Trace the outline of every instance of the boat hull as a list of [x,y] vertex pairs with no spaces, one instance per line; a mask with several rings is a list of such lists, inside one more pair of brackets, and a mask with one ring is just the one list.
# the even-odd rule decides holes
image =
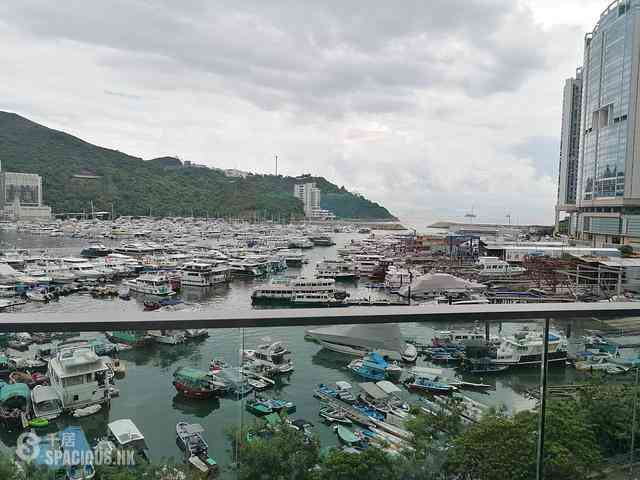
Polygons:
[[174,381],[173,384],[177,391],[187,398],[198,399],[207,399],[211,398],[215,396],[215,391],[212,390],[198,389],[191,388],[186,385],[176,381]]

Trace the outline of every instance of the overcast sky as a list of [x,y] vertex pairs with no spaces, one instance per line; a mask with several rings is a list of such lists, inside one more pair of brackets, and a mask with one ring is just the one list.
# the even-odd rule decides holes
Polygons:
[[0,107],[94,143],[145,158],[170,155],[212,166],[273,173],[276,153],[281,174],[318,174],[385,205],[398,216],[426,222],[439,219],[460,220],[472,208],[483,222],[505,221],[506,213],[519,222],[551,223],[556,196],[562,85],[581,62],[584,33],[590,30],[610,0],[322,0],[318,1],[210,0],[8,0],[0,3]]

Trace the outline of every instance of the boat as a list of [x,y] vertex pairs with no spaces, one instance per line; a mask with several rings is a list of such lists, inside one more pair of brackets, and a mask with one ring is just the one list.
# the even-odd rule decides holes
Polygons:
[[353,431],[346,427],[342,425],[335,425],[334,429],[340,441],[345,445],[349,447],[355,447],[361,445],[361,440]]
[[224,368],[216,375],[228,385],[230,394],[231,394],[236,398],[242,397],[252,392],[253,388],[247,380],[247,376],[242,373],[240,369],[236,368]]
[[416,347],[404,341],[398,324],[393,322],[388,324],[352,325],[340,325],[310,329],[305,332],[305,336],[319,342],[326,349],[345,354],[362,357],[370,352],[375,351],[384,357],[394,360],[401,360],[411,363],[416,361],[418,354]]
[[[346,298],[346,292],[335,289],[335,279],[325,279],[300,277],[293,279],[287,277],[272,279],[268,284],[255,287],[251,297],[253,306],[261,304],[293,306],[305,304],[308,306],[325,305],[332,305],[338,303]],[[309,303],[304,301],[309,299]]]
[[213,458],[209,456],[209,448],[207,443],[203,437],[204,429],[200,424],[189,424],[185,422],[178,422],[176,425],[176,433],[178,446],[184,453],[184,460],[203,473],[210,475],[216,473],[218,469],[217,463]]
[[59,436],[62,450],[63,450],[67,475],[67,480],[89,480],[95,477],[95,469],[93,465],[93,452],[81,427],[77,426],[70,426],[59,432]]
[[231,278],[231,270],[224,262],[216,262],[216,264],[200,262],[186,262],[179,270],[180,274],[181,284],[187,286],[207,287],[215,285],[229,282]]
[[335,397],[340,400],[347,403],[351,404],[355,402],[356,398],[352,391],[352,385],[345,381],[337,381],[335,391]]
[[35,419],[33,420],[52,420],[59,417],[62,414],[63,410],[62,402],[55,389],[49,386],[37,385],[31,391],[31,405]]
[[432,339],[432,345],[435,347],[440,347],[453,345],[454,346],[464,346],[469,343],[478,342],[485,342],[485,333],[478,326],[474,326],[472,329],[448,330],[437,331]]
[[61,400],[64,411],[71,411],[97,404],[110,403],[110,398],[108,387],[108,376],[110,372],[106,357],[99,357],[89,345],[69,345],[61,344],[55,357],[49,361],[48,374],[51,384]]
[[260,391],[265,389],[269,387],[271,385],[262,379],[249,376],[247,379],[248,384],[255,390]]
[[30,300],[36,302],[41,302],[45,303],[50,301],[50,300],[54,299],[54,296],[48,293],[45,289],[41,288],[42,289],[31,289],[26,291],[25,296]]
[[384,380],[376,383],[376,386],[388,395],[387,402],[392,408],[392,413],[401,417],[405,417],[410,411],[410,405],[402,398],[403,391],[394,384],[388,381]]
[[179,305],[183,303],[183,301],[179,299],[174,298],[164,297],[157,301],[144,301],[143,303],[145,311],[154,311],[159,309],[163,307],[169,307]]
[[148,463],[149,459],[148,448],[146,444],[144,436],[131,419],[119,419],[108,424],[109,437],[115,444],[117,448],[123,451],[132,451],[134,454],[134,462],[137,456],[137,458]]
[[273,412],[285,412],[289,414],[294,413],[297,408],[294,402],[278,399],[265,399],[258,397],[263,403],[271,408]]
[[175,330],[147,330],[147,335],[151,337],[151,339],[157,343],[163,344],[174,345],[180,344],[185,342],[185,335],[181,331]]
[[130,346],[141,346],[149,343],[154,340],[148,335],[146,331],[140,330],[127,330],[125,331],[106,331],[105,334],[110,341],[117,344],[122,344]]
[[130,300],[131,296],[130,293],[130,289],[127,287],[121,287],[118,291],[118,297],[123,300]]
[[110,364],[110,366],[115,376],[123,377],[126,373],[126,367],[124,362],[117,358],[114,358]]
[[95,404],[84,408],[76,409],[73,413],[73,417],[78,418],[80,418],[92,415],[98,412],[102,409],[102,405],[98,404]]
[[358,375],[366,379],[377,381],[389,379],[398,381],[402,373],[402,369],[399,365],[387,363],[387,361],[379,354],[375,352],[371,352],[361,359],[356,359],[351,362],[350,363],[347,368]]
[[477,262],[478,274],[481,278],[494,277],[499,277],[520,275],[525,273],[526,269],[520,266],[513,266],[506,261],[502,260],[497,257],[479,257]]
[[101,244],[95,243],[96,244],[91,244],[83,248],[80,254],[82,257],[89,258],[93,258],[104,257],[112,253],[114,251]]
[[9,298],[17,296],[17,293],[15,285],[0,285],[0,298]]
[[510,365],[497,365],[494,359],[488,358],[481,358],[479,359],[469,358],[464,360],[465,361],[463,366],[465,370],[471,374],[477,375],[496,374],[504,371],[508,369]]
[[357,278],[358,274],[353,263],[341,259],[337,260],[328,260],[326,259],[317,263],[315,274],[316,278],[329,278],[338,281],[351,281]]
[[436,393],[450,393],[457,390],[457,388],[446,381],[442,376],[442,370],[423,367],[414,367],[410,372],[410,376],[405,383],[407,388],[420,391],[426,391]]
[[49,424],[49,420],[45,418],[34,418],[29,421],[29,426],[33,428],[44,428],[48,426]]
[[246,410],[253,414],[258,416],[262,416],[267,415],[273,413],[273,408],[268,404],[264,402],[266,401],[255,399],[250,399],[245,402],[245,406]]
[[313,423],[301,418],[297,419],[291,419],[287,418],[286,421],[292,428],[301,432],[304,434],[306,440],[309,440],[311,438],[312,434]]
[[227,392],[229,388],[226,382],[220,378],[206,371],[187,367],[180,367],[173,373],[173,384],[177,391],[186,397],[198,399],[205,399],[221,395]]
[[283,374],[288,374],[294,370],[292,361],[285,357],[291,353],[281,342],[277,341],[272,343],[270,342],[258,345],[255,349],[247,349],[242,352],[244,359],[250,362],[253,367],[259,367],[258,370],[265,371],[265,373],[274,375]]
[[125,280],[124,285],[128,286],[131,291],[142,293],[146,295],[166,297],[175,295],[176,292],[173,290],[167,277],[163,275],[151,274],[146,274],[140,276],[135,279]]
[[316,246],[332,246],[336,244],[329,236],[325,235],[314,235],[316,236],[309,237],[309,239],[315,247]]
[[[544,345],[542,332],[536,331],[522,330],[509,337],[503,337],[497,350],[495,361],[496,365],[507,366],[535,366],[540,364]],[[567,359],[567,352],[562,338],[556,334],[549,333],[548,340],[548,348],[547,359],[550,364],[564,366]]]
[[309,240],[305,238],[291,238],[288,242],[288,248],[293,249],[308,249],[313,248],[314,244]]
[[37,442],[34,446],[34,454],[33,463],[34,467],[43,472],[44,478],[67,479],[67,475],[66,466],[63,460],[63,453],[61,449],[61,441],[59,435],[42,435],[37,437]]
[[220,373],[223,369],[227,369],[231,366],[224,361],[224,360],[219,359],[215,359],[210,362],[210,372],[215,375],[216,374]]
[[329,423],[338,423],[346,425],[350,425],[353,423],[344,410],[339,409],[332,407],[328,406],[322,408],[319,412],[320,417],[321,417]]
[[207,329],[185,329],[184,332],[187,339],[198,339],[205,338],[209,336],[209,333]]

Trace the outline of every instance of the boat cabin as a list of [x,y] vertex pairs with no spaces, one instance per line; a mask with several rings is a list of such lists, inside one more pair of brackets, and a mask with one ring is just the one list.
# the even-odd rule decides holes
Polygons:
[[52,420],[58,417],[62,414],[63,410],[62,402],[58,394],[52,386],[38,385],[31,391],[31,403],[35,419],[36,418],[43,418],[48,420]]
[[106,357],[99,357],[91,347],[87,346],[73,346],[61,348],[49,363],[48,373],[51,383],[51,387],[55,390],[62,402],[63,409],[67,411],[85,407],[96,404],[108,403],[110,399],[108,380],[107,376],[109,369]]

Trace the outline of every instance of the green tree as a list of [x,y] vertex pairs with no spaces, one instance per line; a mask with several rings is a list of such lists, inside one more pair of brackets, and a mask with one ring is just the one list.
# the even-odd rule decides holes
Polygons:
[[[476,424],[454,439],[452,449],[449,454],[448,465],[449,470],[464,479],[499,480],[506,478],[520,480],[527,480],[535,477],[535,464],[538,433],[537,428],[538,416],[536,412],[525,411],[512,416],[500,412],[485,416]],[[590,421],[589,412],[581,408],[577,401],[570,400],[548,402],[547,407],[545,446],[545,472],[547,477],[556,480],[570,480],[583,479],[601,465],[601,451]]]
[[319,446],[317,441],[306,441],[303,433],[291,428],[281,428],[273,431],[269,438],[254,437],[251,441],[247,441],[248,429],[233,430],[228,435],[237,453],[236,466],[239,480],[312,480],[312,470],[319,462]]
[[315,473],[315,480],[321,480],[325,479],[338,480],[372,479],[379,480],[401,480],[399,474],[401,471],[400,460],[395,459],[383,451],[377,448],[369,448],[360,453],[346,453],[338,450],[330,452],[322,461]]

